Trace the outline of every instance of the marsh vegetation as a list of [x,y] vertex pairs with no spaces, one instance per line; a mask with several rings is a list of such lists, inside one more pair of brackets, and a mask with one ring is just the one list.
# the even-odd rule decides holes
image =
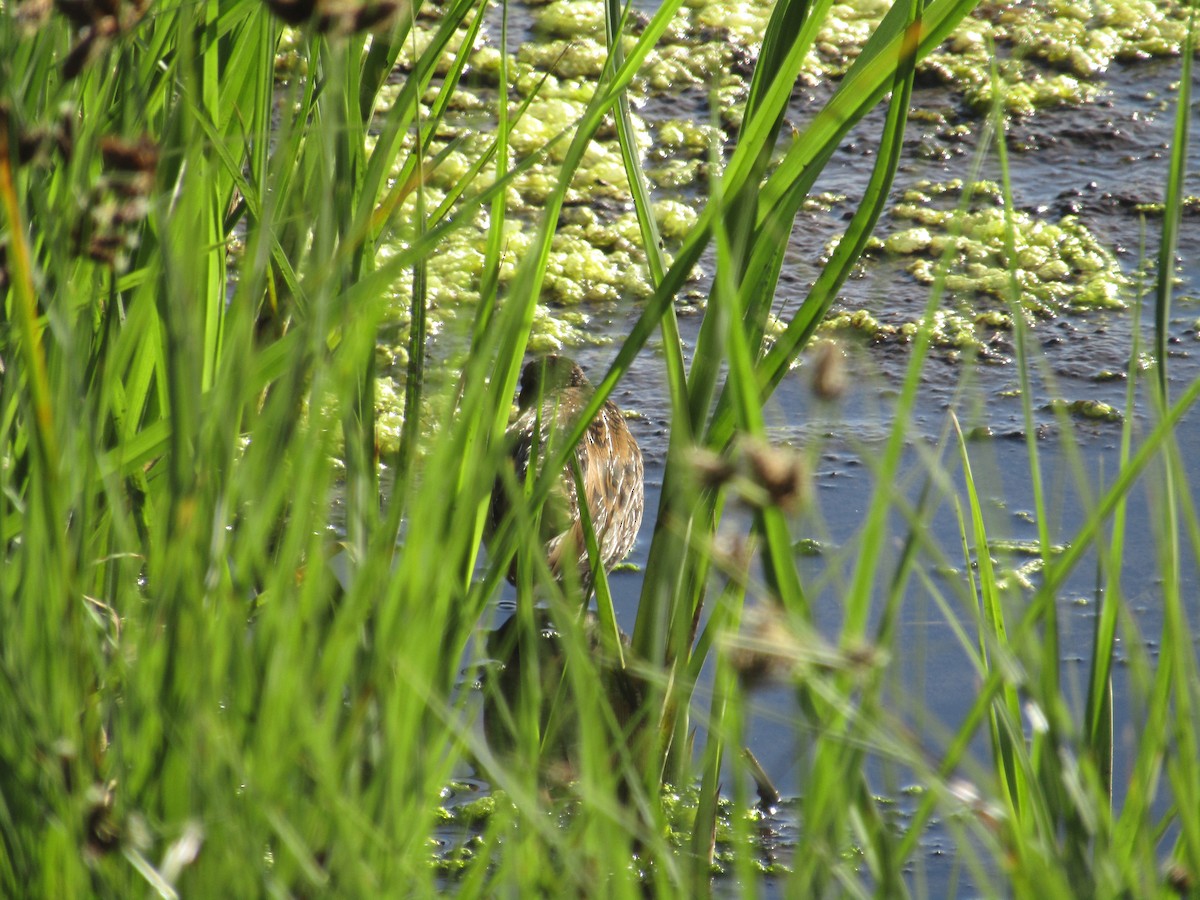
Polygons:
[[[732,878],[740,894],[1152,895],[1194,891],[1200,874],[1200,687],[1194,630],[1200,527],[1194,500],[1196,281],[1189,168],[1194,12],[1166,0],[1071,4],[674,0],[643,8],[602,0],[526,4],[215,0],[0,1],[0,893],[13,896],[498,894],[703,895]],[[617,399],[646,455],[646,511],[633,569],[560,580],[547,562],[541,519],[592,417]],[[504,438],[526,356],[565,348],[585,359],[594,390],[528,479],[515,483]],[[1157,118],[1166,147],[1137,150],[1153,182],[1097,187],[1071,154],[1083,131],[1030,124],[1102,105],[1119,66],[1134,115],[1109,129],[1115,156],[1134,123]],[[506,640],[531,653],[497,676],[486,631],[507,616]],[[488,745],[479,712],[506,684],[504,747]],[[1050,147],[1062,189],[1023,184],[1022,165]],[[547,779],[549,745],[570,744],[571,772]],[[498,482],[519,501],[488,525]],[[1119,242],[1089,214],[1120,209]],[[828,491],[834,476],[858,467],[853,494]],[[956,664],[925,664],[946,643]]]

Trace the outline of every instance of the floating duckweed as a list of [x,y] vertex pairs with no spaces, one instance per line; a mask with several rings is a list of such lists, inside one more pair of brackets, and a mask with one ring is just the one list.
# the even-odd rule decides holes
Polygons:
[[995,433],[991,427],[986,425],[977,425],[967,430],[964,436],[968,442],[979,442],[991,440],[995,437]]
[[892,208],[891,213],[893,217],[917,222],[924,225],[939,226],[943,224],[951,213],[947,211],[913,203],[898,203]]
[[593,221],[560,229],[559,235],[572,235],[580,238],[597,248],[610,253],[620,251],[627,253],[640,245],[640,231],[635,214],[627,214],[614,221]]
[[1035,588],[1034,578],[1044,569],[1043,561],[1039,558],[1027,562],[1021,566],[997,573],[995,580],[995,587],[1002,592],[1006,592],[1018,589],[1027,592],[1032,592]]
[[649,93],[665,93],[695,85],[710,85],[714,78],[721,79],[732,77],[729,73],[732,49],[727,43],[713,41],[699,46],[675,45],[660,46],[651,51],[636,83]]
[[998,310],[987,310],[978,314],[975,318],[975,324],[979,326],[1009,330],[1012,326],[1012,319],[1008,314]]
[[895,233],[886,238],[883,243],[887,252],[898,255],[908,255],[929,250],[932,242],[932,238],[928,230],[922,227],[914,227]]
[[666,160],[662,165],[650,168],[647,173],[650,179],[660,188],[677,189],[687,186],[697,181],[705,171],[704,163],[698,159],[684,160],[678,159]]
[[404,398],[403,389],[390,379],[380,377],[376,382],[375,406],[376,424],[376,444],[384,455],[397,453],[404,420]]
[[[721,874],[738,859],[757,859],[761,850],[761,840],[772,830],[772,824],[762,810],[756,807],[738,807],[722,796],[718,796],[715,823],[713,855],[715,874]],[[691,842],[699,801],[699,791],[695,788],[687,788],[681,791],[664,790],[661,803],[666,823],[664,836],[675,847],[687,847]],[[763,862],[761,870],[764,874],[783,875],[789,871],[783,864]]]
[[449,850],[435,858],[431,863],[434,870],[447,876],[458,875],[466,871],[474,860],[474,853],[472,849],[467,847],[456,847]]
[[443,156],[426,184],[435,184],[444,189],[448,189],[456,185],[466,177],[471,167],[471,162],[465,154],[459,151],[453,151]]
[[1027,49],[1031,54],[1057,67],[1066,69],[1082,77],[1092,77],[1103,74],[1113,61],[1177,55],[1186,32],[1186,22],[1182,5],[1156,3],[1151,0],[1123,0],[1119,3],[1056,0],[1040,10],[1015,6],[1006,7],[998,22],[997,37]]
[[[993,552],[1000,552],[1028,557],[1040,558],[1042,554],[1042,549],[1039,541],[1035,540],[1001,539],[993,539],[988,542]],[[1065,552],[1066,548],[1064,544],[1051,544],[1048,549],[1049,555],[1058,556]]]
[[683,153],[689,155],[703,156],[707,154],[713,146],[721,146],[725,140],[720,130],[709,124],[677,119],[669,119],[659,123],[657,129],[656,153],[676,155]]
[[689,2],[688,5],[698,9],[694,17],[695,23],[702,27],[714,30],[731,38],[743,46],[757,47],[765,30],[771,11],[770,5],[764,2],[755,2],[747,0],[702,0],[699,2]]
[[861,50],[864,43],[888,9],[889,5],[875,0],[858,0],[858,2],[833,4],[828,11],[814,42],[814,48],[806,60],[803,73],[810,80],[844,74]]
[[[639,296],[646,291],[643,264],[626,253],[607,255],[577,234],[556,238],[548,267],[554,277],[546,279],[546,298],[564,305],[597,300],[611,300],[623,295]],[[482,227],[477,230],[463,228],[446,235],[437,253],[428,258],[426,295],[429,305],[429,329],[436,334],[447,320],[459,316],[458,306],[477,300],[478,283],[483,271],[486,234]],[[604,341],[587,327],[588,317],[580,313],[561,309],[537,308],[529,341],[532,350],[546,351]],[[502,286],[511,281],[518,261],[528,249],[531,237],[519,222],[511,219],[505,222],[504,250],[500,259],[499,280]],[[393,320],[407,330],[408,310],[411,304],[411,282],[403,278],[394,285]],[[398,434],[400,405],[389,405],[386,391],[394,389],[389,385],[379,399],[383,427]],[[385,433],[380,441],[383,445],[393,436]],[[387,247],[381,255],[385,258],[393,251]]]
[[[1019,211],[1010,216],[1015,252],[1010,260],[1005,249],[1010,224],[999,207],[1000,187],[991,182],[972,185],[971,209],[963,214],[950,209],[963,194],[962,181],[913,184],[892,213],[902,224],[884,242],[871,238],[870,249],[904,258],[915,279],[932,284],[943,255],[950,261],[945,280],[955,307],[940,313],[929,325],[936,344],[951,348],[982,347],[973,331],[1010,327],[1008,309],[978,308],[980,296],[1006,300],[1015,281],[1029,316],[1055,316],[1063,307],[1120,306],[1123,278],[1112,254],[1074,219],[1046,223]],[[1021,46],[1023,58],[1001,54],[1000,77],[1009,109],[1023,113],[1047,105],[1089,102],[1097,88],[1088,82],[1115,59],[1178,54],[1185,26],[1181,9],[1147,0],[1058,0],[1013,6],[989,1],[922,64],[922,73],[940,75],[968,103],[989,104],[992,89],[990,46]],[[550,39],[526,42],[509,64],[518,96],[538,95],[514,124],[509,140],[513,161],[544,151],[546,159],[512,181],[499,281],[503,291],[531,240],[540,207],[556,187],[568,141],[559,139],[580,121],[606,60],[602,0],[535,0],[537,28]],[[591,339],[584,314],[561,308],[647,294],[649,287],[636,217],[628,211],[630,196],[623,161],[609,129],[604,139],[592,142],[568,192],[568,206],[553,245],[543,296],[558,308],[538,311],[531,345],[550,348]],[[718,117],[725,126],[740,124],[749,75],[771,7],[769,0],[688,0],[631,85],[632,95],[715,87]],[[677,190],[705,177],[711,148],[726,143],[724,130],[691,120],[666,120],[655,125],[653,148],[637,116],[639,150],[650,158],[649,173],[656,187]],[[434,330],[462,304],[476,301],[486,245],[486,221],[449,233],[430,259],[428,293]],[[834,4],[803,67],[805,79],[828,78],[846,70],[890,4],[885,0],[858,0]],[[459,123],[459,142],[426,183],[428,209],[461,183],[492,140]],[[858,331],[872,340],[912,338],[917,323],[883,324],[860,309],[832,318],[826,328]],[[655,215],[665,241],[680,241],[695,224],[695,205],[672,199],[655,202]],[[468,57],[475,82],[496,86],[502,55],[483,33]],[[955,124],[957,106],[915,111],[913,119],[932,124],[939,138],[970,133],[971,125]],[[417,19],[400,61],[409,67],[431,41],[439,24],[435,15]],[[410,302],[411,284],[395,285],[394,317],[402,322]],[[461,90],[455,109],[476,110],[487,103]],[[845,199],[828,195],[809,198],[806,209],[825,209]],[[406,205],[395,217],[398,245],[408,239]],[[438,69],[444,72],[467,34],[460,29]],[[394,104],[397,85],[381,98],[381,110]],[[476,184],[484,186],[495,176],[489,164]],[[435,151],[453,136],[443,129]],[[612,200],[598,213],[594,201]]]
[[578,312],[562,310],[551,311],[540,305],[536,309],[528,343],[530,352],[539,353],[559,351],[565,347],[607,343],[608,339],[595,335],[586,328],[590,317]]
[[570,38],[576,38],[583,35],[604,35],[604,5],[602,0],[555,0],[539,10],[536,15],[536,23],[539,28],[553,35]]
[[1006,110],[1023,115],[1045,107],[1088,103],[1098,95],[1098,88],[1086,80],[1101,76],[1114,61],[1177,55],[1186,30],[1185,9],[1181,4],[1155,4],[1152,0],[1112,3],[1061,0],[1036,4],[984,5],[961,23],[946,43],[920,64],[921,71],[965,92],[968,102],[983,109],[992,101],[991,55],[988,48],[991,43],[1021,47],[1021,57],[999,59],[1000,79],[1006,86],[1003,96]]
[[[1001,97],[1006,110],[1015,115],[1028,116],[1040,109],[1061,106],[1078,106],[1089,102],[1097,96],[1099,89],[1096,85],[1083,82],[1073,76],[1065,74],[1046,76],[1039,73],[1031,73],[1023,76],[1024,80],[1001,80]],[[965,95],[968,103],[980,110],[987,110],[994,100],[995,82],[988,80],[968,88]]]
[[[397,57],[397,66],[405,70],[411,70],[433,42],[437,32],[437,24],[418,21],[409,31]],[[435,65],[435,73],[442,77],[449,73],[465,39],[468,35],[468,30],[464,22],[451,36],[444,52],[439,56]],[[472,52],[486,45],[490,40],[486,26],[478,32]]]
[[957,56],[977,56],[988,52],[988,39],[990,35],[988,25],[974,18],[966,18],[957,28],[947,41],[945,48],[950,53]]
[[823,192],[821,193],[807,196],[803,204],[803,210],[810,212],[828,212],[835,205],[846,201],[847,197],[843,194],[830,192]]
[[499,77],[501,63],[503,56],[498,48],[491,45],[475,48],[469,57],[469,69],[476,78],[486,81],[486,83],[494,85]]
[[808,538],[797,540],[793,545],[793,549],[797,556],[812,557],[818,557],[823,555],[825,551],[822,543],[816,539]]
[[581,104],[587,104],[595,94],[596,82],[589,79],[560,79],[541,70],[521,64],[518,68],[515,85],[518,94],[525,96],[535,95],[540,99],[549,99],[554,98],[571,100]]
[[[773,312],[768,314],[764,327],[764,332],[765,336],[772,339],[776,339],[784,334],[788,323]],[[799,366],[799,359],[793,362],[794,368]]]
[[560,233],[553,240],[554,252],[548,261],[545,277],[545,293],[551,301],[567,305],[576,305],[583,302],[614,301],[620,297],[615,286],[620,274],[612,257],[583,239],[570,234]]
[[454,820],[461,824],[476,827],[486,824],[495,813],[498,800],[496,794],[479,797],[461,804],[453,808]]
[[1052,408],[1064,410],[1077,417],[1089,420],[1116,423],[1123,421],[1123,414],[1110,404],[1092,399],[1081,399],[1072,401],[1059,401],[1052,404]]
[[[561,98],[539,98],[526,111],[511,129],[509,136],[510,145],[519,155],[526,155],[542,149],[553,139],[577,123],[584,113],[584,104]],[[567,148],[565,142],[560,141],[550,154],[553,162],[561,162]]]
[[937,266],[935,261],[930,259],[916,259],[908,265],[907,270],[910,275],[918,282],[924,284],[932,284],[936,281],[937,275]]
[[608,56],[608,50],[601,42],[589,37],[577,37],[573,39],[560,39],[544,42],[523,44],[518,53],[518,60],[536,68],[552,70],[557,79],[599,78]]
[[557,176],[556,172],[545,167],[536,166],[519,175],[513,184],[521,200],[515,206],[533,211],[541,207],[557,185]]
[[[1079,308],[1120,308],[1124,305],[1119,292],[1127,282],[1113,254],[1102,246],[1077,218],[1069,215],[1056,223],[1043,221],[1019,209],[1008,215],[993,200],[999,190],[987,182],[970,186],[973,200],[989,204],[962,212],[951,212],[912,202],[898,204],[894,211],[896,217],[919,222],[920,226],[898,231],[884,240],[884,251],[896,255],[953,256],[945,277],[946,288],[962,297],[983,294],[1006,300],[1015,284],[1028,311],[1042,317],[1054,316],[1064,306]],[[910,274],[921,283],[933,284],[937,277],[937,266],[933,258],[918,258],[909,265]],[[920,184],[916,189],[932,197],[963,192],[968,186]],[[940,226],[947,234],[930,234],[929,227]],[[1013,256],[1009,260],[1008,245],[1010,227]]]
[[698,218],[695,206],[672,200],[661,200],[654,203],[655,218],[662,236],[669,240],[682,240],[694,227]]
[[715,92],[720,120],[727,128],[739,130],[742,126],[748,89],[743,85],[727,85],[720,88]]
[[895,326],[891,326],[880,323],[871,313],[864,309],[860,309],[827,316],[820,326],[823,331],[852,331],[860,333],[873,340],[880,340],[896,332]]
[[984,197],[995,203],[1001,203],[1003,199],[1003,189],[998,181],[984,179],[975,181],[968,184],[958,178],[947,183],[947,190],[951,191],[955,183],[959,184],[959,191],[967,190],[974,201]]
[[619,155],[611,154],[586,166],[580,166],[565,197],[567,202],[579,204],[601,200],[613,200],[622,204],[630,202],[631,198],[626,171]]
[[[1164,213],[1165,208],[1165,204],[1161,202],[1139,202],[1132,207],[1136,211],[1147,215],[1160,216]],[[1200,210],[1200,199],[1195,196],[1189,195],[1182,198],[1182,209],[1186,212],[1193,214]]]
[[962,314],[943,309],[934,312],[930,325],[930,338],[935,346],[962,350],[967,349],[980,350],[983,346],[975,331],[975,322]]

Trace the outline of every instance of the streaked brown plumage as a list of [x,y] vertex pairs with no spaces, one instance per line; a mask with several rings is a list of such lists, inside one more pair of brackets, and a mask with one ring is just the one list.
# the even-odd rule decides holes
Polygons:
[[[607,572],[625,558],[634,546],[644,511],[643,456],[617,405],[606,400],[575,449],[585,489],[587,507],[596,537],[602,565]],[[532,456],[542,460],[555,451],[592,396],[592,388],[581,368],[567,357],[551,355],[527,363],[522,373],[518,403],[520,415],[507,431],[517,484],[523,483]],[[542,512],[542,535],[550,568],[561,581],[565,565],[574,559],[580,583],[588,593],[593,582],[588,561],[573,473],[568,465]],[[498,528],[510,509],[510,483],[498,478],[493,491],[491,530]]]
[[[484,682],[483,723],[489,746],[498,756],[508,756],[518,747],[522,704],[535,702],[540,774],[545,783],[563,783],[577,776],[579,716],[596,712],[579,708],[565,676],[566,656],[559,631],[547,609],[534,609],[534,635],[522,635],[517,614],[489,636],[488,653],[498,663]],[[633,549],[645,505],[642,453],[616,404],[606,401],[574,449],[603,568],[607,573]],[[532,460],[536,467],[560,448],[594,391],[579,366],[565,357],[551,355],[528,363],[522,372],[518,405],[521,413],[506,433],[515,477],[500,477],[494,485],[490,527],[493,534],[509,514],[514,500],[524,502],[520,490]],[[570,566],[586,598],[595,584],[588,559],[572,467],[564,467],[540,515],[541,539],[551,571],[561,580],[571,582]],[[587,611],[580,620],[589,653],[595,658],[600,687],[625,738],[637,727],[641,693],[640,681],[603,654],[597,617]],[[515,561],[508,577],[516,581]],[[531,696],[525,692],[531,684],[538,686]]]

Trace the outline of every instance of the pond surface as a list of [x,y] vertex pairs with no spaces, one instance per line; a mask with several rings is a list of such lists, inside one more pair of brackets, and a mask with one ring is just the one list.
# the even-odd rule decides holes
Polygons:
[[[1112,66],[1092,103],[1051,109],[1009,125],[1011,183],[1016,210],[1051,223],[1073,215],[1118,261],[1131,280],[1156,258],[1160,219],[1142,212],[1139,205],[1163,200],[1179,61],[1164,60]],[[812,461],[814,506],[794,521],[793,537],[818,539],[825,551],[801,565],[820,628],[836,637],[842,616],[838,597],[853,568],[856,536],[877,485],[871,464],[893,426],[895,401],[910,359],[910,345],[893,334],[838,331],[833,336],[844,357],[848,389],[835,404],[816,400],[810,388],[810,366],[801,365],[783,381],[766,411],[773,439],[804,451]],[[1126,410],[1126,372],[1137,330],[1145,353],[1153,339],[1153,309],[1060,309],[1028,331],[1038,445],[1054,543],[1069,543],[1101,489],[1118,469],[1122,422],[1074,416],[1065,433],[1051,403],[1060,400],[1104,403],[1133,420],[1135,446],[1154,424],[1146,388],[1138,387],[1136,408]],[[1011,331],[1000,327],[986,335],[985,353],[948,345],[936,347],[922,374],[920,397],[906,431],[907,449],[898,490],[915,498],[955,414],[967,432],[986,436],[970,442],[972,466],[987,509],[989,538],[1037,543],[1035,509]],[[895,662],[894,707],[936,754],[975,698],[976,674],[946,618],[924,589],[914,585],[905,601]],[[877,108],[847,139],[814,188],[831,199],[798,217],[777,293],[776,314],[785,322],[807,293],[829,241],[843,229],[868,179],[883,111]],[[914,108],[940,111],[942,128],[914,120],[893,192],[896,203],[927,182],[1001,178],[995,153],[982,147],[983,120],[962,115],[958,96],[945,87],[918,88]],[[629,422],[646,456],[647,516],[630,562],[644,568],[657,508],[668,436],[669,406],[662,355],[651,345],[634,364],[613,399],[638,415]],[[1162,625],[1153,496],[1140,487],[1129,496],[1123,584],[1140,633],[1120,640],[1140,640],[1154,659]],[[776,686],[758,690],[748,744],[786,797],[801,795],[805,739],[792,688]],[[930,288],[909,274],[910,258],[875,252],[844,287],[836,310],[864,310],[883,325],[916,321],[928,301]],[[1199,377],[1200,221],[1194,208],[1184,214],[1178,251],[1180,278],[1170,324],[1172,392]],[[1084,702],[1097,600],[1095,559],[1079,565],[1059,597],[1062,683],[1077,710]],[[927,832],[912,885],[932,897],[970,888],[951,833],[935,823]],[[962,596],[964,570],[958,521],[951,503],[941,502],[928,524],[952,571],[926,554],[921,564],[953,604]],[[1117,746],[1114,772],[1118,806],[1139,722],[1129,703],[1128,670],[1121,666],[1114,674]],[[635,301],[588,307],[588,332],[620,341],[641,310]],[[644,104],[639,113],[649,123],[685,116],[705,123],[709,116],[703,91]],[[873,790],[892,799],[901,822],[915,808],[906,773],[881,762],[872,769]],[[642,582],[639,571],[615,573],[612,586],[621,626],[632,631]],[[1177,438],[1191,481],[1200,476],[1200,412],[1192,410],[1178,427]],[[799,129],[831,93],[831,85],[798,90],[791,109],[791,123]],[[569,350],[594,377],[605,371],[614,350],[603,342]],[[680,324],[687,352],[693,348],[701,317],[682,315]],[[795,824],[786,802],[774,819],[783,847]],[[940,458],[963,492],[957,452],[951,442]],[[884,214],[877,232],[882,239],[913,224]],[[1183,573],[1194,616],[1200,581],[1194,568]],[[510,24],[510,41],[516,48],[530,26],[518,17]],[[1200,171],[1200,135],[1192,134],[1190,171]],[[899,518],[892,523],[893,552],[906,532]],[[1003,301],[978,296],[971,301],[1004,312]],[[512,603],[507,594],[496,614],[503,619]],[[989,752],[982,738],[974,750],[980,760]],[[1193,176],[1185,193],[1200,194]]]
[[[1169,97],[1177,63],[1151,63],[1114,68],[1102,103],[1048,112],[1013,127],[1013,140],[1033,148],[1010,156],[1016,206],[1045,217],[1076,215],[1115,252],[1129,275],[1156,253],[1158,219],[1143,217],[1133,205],[1163,196],[1173,111],[1146,97]],[[818,538],[828,551],[804,566],[821,627],[835,636],[840,622],[839,590],[852,568],[855,537],[876,486],[870,463],[892,426],[894,400],[910,357],[902,342],[845,341],[848,392],[834,405],[814,400],[803,365],[783,382],[767,410],[773,436],[813,455],[816,508],[795,523],[795,538]],[[1117,471],[1121,423],[1074,418],[1069,435],[1063,435],[1050,401],[1096,399],[1124,412],[1126,383],[1105,373],[1126,371],[1136,327],[1141,329],[1143,350],[1153,338],[1153,311],[1148,305],[1139,318],[1132,309],[1065,313],[1030,330],[1030,349],[1042,363],[1033,378],[1038,440],[1054,542],[1069,542],[1105,480]],[[989,508],[989,537],[1037,542],[1017,369],[1001,333],[1001,353],[984,363],[953,351],[937,351],[924,370],[919,401],[908,427],[904,490],[914,497],[929,466],[923,455],[943,439],[952,410],[967,428],[990,428],[991,439],[971,442],[972,464]],[[931,750],[963,719],[974,698],[975,673],[941,611],[922,591],[914,589],[906,603],[897,647],[910,651],[897,661],[896,704],[918,734],[929,734]],[[817,187],[848,198],[825,213],[801,214],[778,291],[781,315],[803,295],[818,271],[814,263],[860,194],[874,159],[862,152],[881,117],[876,113],[847,141]],[[617,402],[642,414],[630,423],[647,455],[647,514],[657,508],[670,412],[661,353],[643,353],[618,391]],[[781,686],[758,691],[749,743],[786,797],[804,792],[797,768],[805,743],[792,690]],[[1146,490],[1135,490],[1129,499],[1124,586],[1152,659],[1162,627],[1154,529]],[[1062,681],[1078,709],[1084,702],[1097,597],[1094,559],[1080,565],[1059,598]],[[929,289],[906,274],[902,262],[875,259],[842,291],[842,306],[868,309],[879,321],[914,315],[927,301]],[[1175,391],[1199,376],[1196,300],[1177,299],[1173,308],[1171,382]],[[936,161],[914,151],[896,179],[896,197],[917,182],[967,176],[976,154],[970,138]],[[928,894],[941,895],[958,879],[952,838],[935,826],[925,839],[921,879]],[[1139,723],[1129,707],[1126,669],[1115,673],[1117,804]],[[1183,282],[1176,298],[1200,295],[1200,233],[1194,215],[1184,217],[1179,250]],[[951,564],[963,567],[955,510],[943,502],[930,524]],[[628,631],[634,623],[641,582],[638,573],[618,573],[611,579],[619,617]],[[1184,418],[1176,435],[1192,479],[1200,474],[1200,411]],[[638,308],[617,307],[593,317],[592,325],[617,340],[630,329]],[[613,351],[604,346],[579,348],[574,354],[593,375],[604,371]],[[1148,396],[1140,389],[1133,415],[1135,435],[1144,435],[1154,423]],[[903,789],[903,774],[878,768],[877,791]],[[644,566],[654,523],[648,519],[631,560]],[[680,324],[689,350],[697,334],[699,317],[683,317]],[[901,793],[893,795],[902,816],[916,806]],[[948,597],[958,597],[961,589],[933,573]],[[983,160],[983,177],[997,177],[994,155]],[[1196,597],[1197,572],[1189,571],[1185,594]],[[948,470],[959,471],[953,446],[944,456]],[[785,807],[778,820],[783,835],[791,827]],[[913,151],[925,139],[914,126]],[[1079,464],[1067,453],[1067,440],[1074,444]],[[1194,170],[1200,138],[1191,144]],[[895,225],[884,218],[881,237]]]

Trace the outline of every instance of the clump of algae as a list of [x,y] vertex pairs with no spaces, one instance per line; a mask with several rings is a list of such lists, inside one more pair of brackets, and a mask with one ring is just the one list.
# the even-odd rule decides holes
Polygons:
[[[439,203],[469,177],[480,190],[494,178],[490,163],[477,175],[474,168],[494,138],[487,113],[499,93],[519,117],[509,138],[513,159],[540,157],[507,191],[509,214],[498,276],[502,291],[532,238],[538,213],[557,182],[568,136],[595,91],[607,57],[600,0],[526,0],[535,10],[536,32],[509,61],[509,84],[499,85],[501,52],[485,27],[468,53],[467,84],[450,105],[467,125],[444,124],[428,153],[431,157],[457,141],[429,181],[427,206]],[[1100,90],[1096,80],[1116,61],[1178,54],[1186,24],[1186,8],[1174,0],[1051,0],[1037,4],[983,3],[922,66],[922,78],[940,79],[960,95],[967,110],[989,107],[997,91],[1006,111],[1032,115],[1044,107],[1092,102]],[[909,260],[909,271],[918,281],[930,282],[943,255],[950,261],[946,282],[960,306],[940,313],[934,335],[946,346],[982,349],[975,332],[1005,327],[1006,310],[986,301],[1006,298],[1015,279],[1027,317],[1052,316],[1062,309],[1119,306],[1122,278],[1114,260],[1077,219],[1046,222],[1019,211],[1009,219],[998,207],[979,206],[959,215],[916,197],[896,209],[905,225],[889,236],[881,252]],[[688,0],[631,84],[638,147],[658,200],[655,216],[668,243],[683,239],[695,220],[696,197],[683,194],[705,184],[714,150],[719,152],[737,124],[771,4],[768,0]],[[647,294],[649,284],[623,163],[610,124],[593,143],[566,196],[572,209],[594,208],[595,217],[565,215],[560,223],[531,345],[546,348],[594,340],[590,306]],[[428,263],[431,318],[449,318],[477,299],[487,222],[482,219],[448,236]],[[890,4],[884,0],[833,4],[803,68],[802,80],[814,85],[844,74]],[[661,120],[648,127],[635,110],[643,98],[684,96],[717,97],[716,127],[687,119]],[[882,324],[862,310],[833,318],[827,327],[902,338],[916,326]],[[438,27],[437,7],[425,7],[415,23],[399,64],[411,67]],[[401,324],[412,292],[403,281],[395,286],[394,309]],[[945,132],[964,128],[954,110],[935,116]],[[452,54],[462,48],[463,31],[439,63],[438,72],[448,71]],[[646,20],[635,13],[623,40],[629,45]],[[392,240],[397,248],[412,238],[400,227]],[[395,90],[380,103],[381,114],[395,101]],[[1011,255],[1005,247],[1010,222],[1014,237]],[[392,219],[404,223],[411,204]],[[303,64],[288,71],[303,77]],[[999,79],[991,74],[995,55]]]
[[[920,283],[934,284],[940,265],[945,267],[944,285],[951,294],[963,298],[983,297],[1006,301],[1015,286],[1023,309],[1029,318],[1052,318],[1067,309],[1123,308],[1122,290],[1128,283],[1115,257],[1074,215],[1050,222],[1021,210],[1004,211],[996,184],[983,182],[968,185],[955,181],[944,183],[922,182],[891,210],[893,218],[912,224],[894,232],[881,242],[885,253],[913,258],[907,269]],[[965,193],[970,202],[966,208],[938,208],[937,200],[958,201]]]

